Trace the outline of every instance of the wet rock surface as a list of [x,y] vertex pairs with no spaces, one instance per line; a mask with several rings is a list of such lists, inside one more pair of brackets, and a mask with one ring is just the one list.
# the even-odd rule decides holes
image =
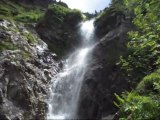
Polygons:
[[[131,24],[130,20],[126,20],[124,19],[124,15],[119,16],[119,19],[117,19],[117,14],[115,13],[104,19],[104,18],[100,21],[98,21],[102,23],[95,23],[96,27],[96,31],[104,31],[104,33],[102,34],[97,33],[99,38],[98,42],[93,50],[92,55],[92,59],[89,66],[88,70],[86,73],[84,82],[81,91],[80,101],[78,114],[79,118],[98,119],[111,115],[113,116],[117,111],[117,109],[113,103],[115,99],[114,93],[120,94],[121,93],[126,90],[130,89],[130,84],[128,79],[125,75],[125,73],[123,73],[118,65],[119,57],[122,55],[126,54],[126,47],[127,39],[126,41],[127,33],[127,32],[133,28],[132,24]],[[108,23],[108,19],[112,19],[110,18],[114,19]],[[100,25],[104,25],[103,27]],[[111,22],[112,24],[109,23]]]
[[96,28],[95,32],[98,37],[103,37],[107,33],[112,30],[117,28],[119,26],[124,22],[126,21],[125,15],[121,12],[120,11],[118,12],[113,12],[107,13],[109,14],[102,17],[101,18],[96,20],[95,22],[95,26]]
[[[5,20],[0,20],[0,46],[1,44],[0,53],[0,119],[4,119],[8,120],[13,119],[13,120],[22,119],[45,119],[47,108],[46,102],[49,85],[53,76],[56,75],[59,70],[59,64],[56,60],[56,55],[52,53],[47,49],[47,45],[35,34],[31,33],[21,24],[17,25],[14,22]],[[25,33],[33,35],[33,40],[29,42],[28,38]],[[7,44],[9,47],[4,46]],[[10,45],[9,43],[13,43]]]

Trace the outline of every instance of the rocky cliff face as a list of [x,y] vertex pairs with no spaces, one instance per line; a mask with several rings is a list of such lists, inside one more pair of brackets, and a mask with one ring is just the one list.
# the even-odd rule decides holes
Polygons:
[[100,38],[105,36],[106,34],[114,29],[115,29],[125,22],[125,16],[123,12],[119,11],[116,12],[112,11],[114,12],[110,12],[104,16],[99,19],[98,18],[95,22],[96,27],[95,25],[96,29],[95,32],[96,36],[98,36]]
[[34,30],[30,31],[21,24],[14,23],[13,21],[9,21],[1,19],[0,22],[0,79],[0,119],[44,119],[46,114],[47,106],[46,102],[49,85],[51,79],[59,70],[59,64],[56,60],[56,55],[52,53],[47,49],[47,45],[39,38]]
[[[84,118],[95,119],[95,118],[100,119],[105,116],[115,114],[117,110],[114,105],[113,102],[115,99],[114,93],[120,94],[121,93],[126,90],[130,89],[130,84],[128,79],[122,71],[118,65],[118,63],[120,56],[125,54],[126,52],[126,42],[127,32],[133,28],[133,27],[130,21],[125,19],[125,15],[121,13],[117,12],[118,13],[110,13],[109,15],[102,18],[98,21],[95,22],[96,30],[96,35],[99,37],[98,42],[94,49],[92,54],[93,58],[90,62],[89,70],[87,71],[81,92],[81,97],[79,108],[79,113],[78,113],[80,118]],[[111,119],[112,117],[108,118]]]

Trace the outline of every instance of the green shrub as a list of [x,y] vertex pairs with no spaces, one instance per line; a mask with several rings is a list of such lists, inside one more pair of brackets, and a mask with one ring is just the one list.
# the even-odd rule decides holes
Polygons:
[[142,76],[139,80],[143,78],[144,76],[149,74],[153,72],[160,67],[160,55],[159,48],[160,42],[159,40],[160,36],[159,31],[160,33],[160,17],[159,12],[160,2],[158,1],[156,2],[153,0],[148,1],[144,0],[138,1],[140,0],[125,0],[125,5],[127,10],[134,13],[134,17],[133,22],[136,28],[135,31],[130,31],[128,34],[128,43],[127,47],[128,55],[124,56],[121,57],[121,61],[120,62],[122,67],[132,79],[138,76]]
[[81,11],[80,11],[76,9],[70,9],[70,8],[55,4],[51,4],[50,6],[49,4],[49,10],[52,10],[53,15],[54,13],[54,17],[56,17],[59,21],[63,22],[66,20],[64,19],[71,15],[78,16],[80,20],[81,19],[83,18],[82,15]]
[[70,11],[71,13],[71,9],[65,7],[60,5],[52,4],[50,6],[49,4],[49,9],[52,10],[53,13],[60,18],[62,18],[66,16]]
[[160,69],[158,69],[158,70],[149,75],[145,76],[141,82],[140,82],[135,90],[129,93],[129,92],[122,94],[122,97],[121,97],[117,95],[116,96],[118,102],[114,102],[116,106],[120,108],[121,116],[121,120],[155,120],[156,118],[160,118],[160,112],[159,114],[160,108]]
[[138,85],[136,90],[140,93],[143,94],[150,94],[148,93],[160,94],[160,69],[155,72],[145,77],[144,78]]
[[41,11],[37,10],[30,10],[32,11],[22,13],[16,16],[14,19],[21,22],[27,22],[25,23],[29,22],[27,23],[32,22],[36,22],[40,20],[43,16],[43,13]]
[[148,96],[142,96],[135,92],[130,92],[132,93],[127,93],[122,95],[122,98],[117,95],[116,96],[118,100],[118,105],[116,102],[115,104],[120,108],[121,116],[120,120],[155,120],[155,119],[160,117],[160,112],[159,114],[160,108],[160,97]]

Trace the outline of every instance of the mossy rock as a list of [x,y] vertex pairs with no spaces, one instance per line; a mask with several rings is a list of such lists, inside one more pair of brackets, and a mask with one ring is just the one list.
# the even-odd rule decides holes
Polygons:
[[12,41],[8,38],[5,38],[4,40],[0,42],[0,52],[4,51],[5,50],[14,50],[18,49],[16,45],[14,45]]

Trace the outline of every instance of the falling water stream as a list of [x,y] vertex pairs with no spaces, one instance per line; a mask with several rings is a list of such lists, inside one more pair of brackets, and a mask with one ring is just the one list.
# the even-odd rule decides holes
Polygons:
[[80,29],[81,39],[83,43],[80,49],[78,49],[69,56],[65,63],[62,71],[54,78],[53,79],[52,85],[50,89],[50,94],[48,102],[49,108],[48,114],[47,115],[47,119],[73,119],[77,118],[77,112],[79,97],[81,88],[84,78],[85,73],[87,69],[88,62],[91,57],[90,53],[92,48],[91,47],[92,42],[94,37],[93,38],[94,28],[94,24],[93,26],[94,21],[93,18],[92,20],[83,22],[80,25]]

